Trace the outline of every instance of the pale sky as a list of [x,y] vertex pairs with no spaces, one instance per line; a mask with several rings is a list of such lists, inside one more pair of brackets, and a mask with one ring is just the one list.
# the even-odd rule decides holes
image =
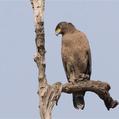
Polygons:
[[[46,0],[45,13],[45,25],[46,51],[47,49],[46,57],[46,61],[47,65],[46,70],[47,79],[50,84],[60,81],[63,83],[67,82],[61,59],[60,51],[61,45],[61,37],[56,37],[54,30],[56,25],[61,21],[65,21],[72,22],[75,26],[86,34],[89,40],[91,48],[92,54],[93,65],[92,70],[92,75],[91,79],[104,81],[109,83],[111,87],[110,93],[113,98],[119,100],[119,92],[118,94],[119,86],[119,68],[118,70],[119,62],[119,25],[119,0]],[[39,117],[38,101],[39,101],[37,93],[38,84],[37,75],[37,67],[33,60],[34,55],[36,50],[35,45],[35,41],[34,22],[32,10],[30,0],[0,0],[0,65],[0,119],[38,119]],[[58,106],[55,107],[53,113],[52,112],[53,119],[108,119],[119,119],[119,106],[114,109],[107,111],[102,100],[98,96],[91,92],[87,92],[85,96],[86,106],[83,111],[78,111],[73,107],[72,100],[72,96],[67,94],[62,94]]]

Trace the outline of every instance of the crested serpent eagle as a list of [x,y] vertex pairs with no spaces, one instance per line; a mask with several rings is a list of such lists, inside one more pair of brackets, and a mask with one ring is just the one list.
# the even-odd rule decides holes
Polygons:
[[[85,34],[82,32],[76,29],[74,25],[71,23],[65,22],[61,22],[56,26],[55,30],[56,34],[57,35],[61,34],[62,36],[62,42],[61,53],[63,64],[68,82],[75,83],[77,82],[75,81],[79,81],[79,83],[83,80],[90,79],[91,71],[91,55],[89,43]],[[73,93],[73,104],[76,109],[83,109],[85,105],[84,97],[85,93],[84,91],[82,92],[77,92]]]

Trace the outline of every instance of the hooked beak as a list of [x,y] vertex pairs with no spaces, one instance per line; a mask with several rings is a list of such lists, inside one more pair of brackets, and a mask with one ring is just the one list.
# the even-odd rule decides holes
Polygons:
[[57,36],[61,33],[55,33],[56,37]]

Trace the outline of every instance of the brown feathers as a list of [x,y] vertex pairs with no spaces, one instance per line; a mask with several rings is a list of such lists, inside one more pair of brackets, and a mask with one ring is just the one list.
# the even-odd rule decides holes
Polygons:
[[[87,39],[84,33],[76,29],[72,23],[62,22],[60,22],[57,26],[55,30],[57,32],[58,30],[58,34],[61,34],[62,36],[62,41],[61,54],[64,67],[65,71],[68,81],[73,83],[78,80],[84,80],[85,74],[87,77],[87,74],[90,80],[91,70],[91,56],[89,44]],[[74,94],[73,95],[73,103],[75,108],[77,109],[81,108],[82,109],[84,108],[85,104],[84,98],[85,92],[78,92]]]

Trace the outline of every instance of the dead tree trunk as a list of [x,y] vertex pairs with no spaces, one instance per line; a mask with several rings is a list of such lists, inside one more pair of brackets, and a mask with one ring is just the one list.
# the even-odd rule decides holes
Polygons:
[[104,102],[108,110],[117,106],[118,104],[118,102],[114,100],[113,99],[109,94],[109,92],[108,92],[110,88],[109,84],[103,82],[97,81],[93,81],[89,80],[81,81],[75,84],[72,84],[68,83],[63,85],[59,82],[56,83],[52,85],[52,86],[48,84],[45,73],[45,66],[46,68],[45,59],[45,39],[44,34],[44,14],[45,0],[31,0],[32,7],[33,9],[35,25],[36,39],[35,38],[36,46],[36,54],[34,60],[36,62],[38,69],[38,80],[39,88],[38,86],[39,103],[40,113],[41,119],[51,119],[51,113],[54,105],[58,103],[57,102],[61,94],[61,92],[70,93],[76,92],[79,91],[91,91],[96,93]]
[[41,119],[51,119],[51,112],[54,105],[55,103],[56,105],[56,101],[59,97],[61,93],[61,88],[62,90],[61,85],[62,87],[61,83],[53,84],[55,85],[51,86],[47,83],[45,72],[45,66],[46,68],[45,59],[45,46],[44,29],[44,19],[43,19],[45,3],[45,0],[31,0],[31,2],[34,14],[35,24],[36,40],[35,38],[37,52],[36,53],[36,57],[35,55],[34,61],[36,62],[38,69],[38,80],[39,86],[38,90],[39,100],[40,101],[39,103],[40,113]]

